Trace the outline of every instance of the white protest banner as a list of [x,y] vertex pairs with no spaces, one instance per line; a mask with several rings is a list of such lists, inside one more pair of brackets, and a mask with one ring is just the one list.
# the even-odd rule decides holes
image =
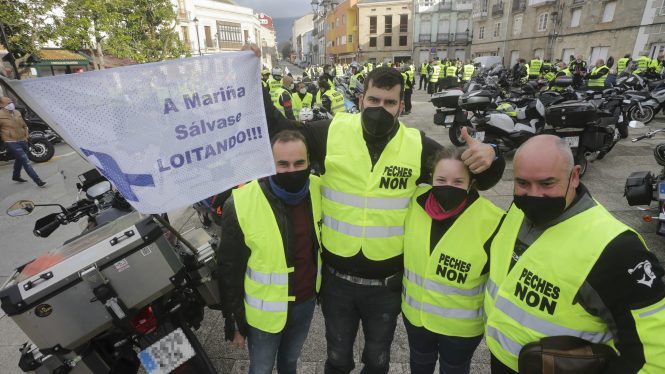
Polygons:
[[265,116],[260,78],[260,61],[251,51],[182,59],[85,73],[10,82],[11,86],[22,99],[105,175],[138,211],[144,213],[161,213],[183,207],[247,181],[275,173]]

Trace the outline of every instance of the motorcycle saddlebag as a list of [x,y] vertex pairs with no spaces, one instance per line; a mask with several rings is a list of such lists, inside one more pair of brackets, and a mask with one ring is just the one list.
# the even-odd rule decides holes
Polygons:
[[550,106],[546,111],[546,123],[555,128],[583,128],[590,124],[597,124],[598,118],[595,105],[589,102],[579,101],[568,101],[560,104]]
[[[123,216],[107,224],[76,238],[17,269],[0,290],[0,306],[39,349],[46,354],[57,352],[62,353],[77,348],[116,323],[128,322],[136,311],[173,289],[184,269],[179,256],[163,235],[162,228],[150,217],[143,218],[135,212]],[[111,300],[114,293],[118,304],[111,302],[108,309],[98,298]],[[110,311],[120,309],[120,313]]]
[[590,126],[586,129],[585,129],[581,136],[581,142],[585,149],[591,151],[597,151],[601,150],[604,146],[608,148],[613,140],[613,129],[609,127],[597,126]]
[[653,175],[647,171],[642,171],[638,172],[632,172],[626,181],[624,193],[627,201],[630,206],[643,205],[649,205],[653,198]]
[[456,108],[458,105],[459,97],[464,94],[462,90],[450,90],[432,94],[431,101],[434,106],[439,108],[441,107]]

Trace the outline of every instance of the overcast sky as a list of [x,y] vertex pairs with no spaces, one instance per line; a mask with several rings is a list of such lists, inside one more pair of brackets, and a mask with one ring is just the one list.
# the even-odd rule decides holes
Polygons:
[[308,13],[311,13],[311,0],[234,0],[239,5],[253,8],[257,12],[261,13],[261,12],[265,13],[273,18],[299,17]]

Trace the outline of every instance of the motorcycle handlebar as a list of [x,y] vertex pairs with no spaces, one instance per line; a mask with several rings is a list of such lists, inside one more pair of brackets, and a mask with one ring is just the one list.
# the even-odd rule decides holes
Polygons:
[[35,222],[35,227],[33,231],[34,235],[44,238],[48,237],[52,233],[61,225],[61,221],[59,217],[60,213],[53,213],[41,218]]

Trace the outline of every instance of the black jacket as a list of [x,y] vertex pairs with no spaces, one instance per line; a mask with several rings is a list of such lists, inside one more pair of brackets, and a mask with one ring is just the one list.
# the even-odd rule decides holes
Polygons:
[[[244,241],[244,235],[239,225],[233,197],[230,197],[225,203],[223,208],[221,230],[219,234],[220,240],[217,250],[218,266],[218,275],[221,298],[221,304],[223,315],[227,318],[225,331],[227,340],[232,340],[236,324],[241,334],[246,337],[248,327],[245,319],[244,304],[244,279],[250,252]],[[294,267],[295,255],[294,241],[289,238],[294,238],[294,231],[291,218],[287,208],[283,202],[275,196],[270,187],[267,179],[261,179],[259,183],[263,192],[271,206],[279,228],[284,246],[287,267]],[[312,245],[312,252],[317,253],[319,249],[318,242],[314,239]],[[312,219],[311,202],[308,194],[307,198],[310,221]],[[289,289],[293,289],[293,273],[289,273]],[[316,238],[316,234],[312,232],[312,238]]]

